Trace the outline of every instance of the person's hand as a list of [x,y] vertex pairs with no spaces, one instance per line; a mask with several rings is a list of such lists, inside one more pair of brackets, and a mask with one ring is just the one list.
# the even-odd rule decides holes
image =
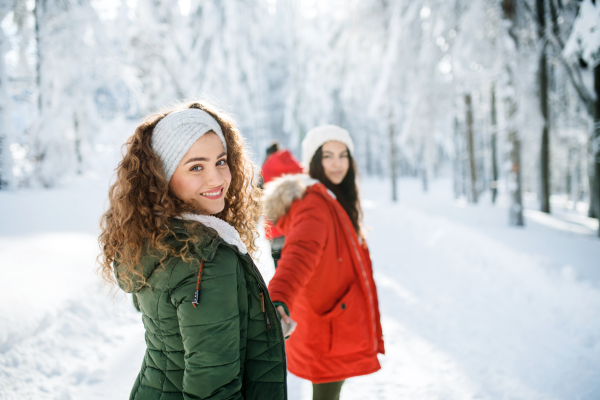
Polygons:
[[281,318],[286,324],[290,324],[292,320],[291,319],[286,313],[284,308],[283,306],[279,306],[278,305],[277,310]]
[[279,306],[278,305],[277,310],[281,318],[282,327],[283,333],[285,338],[289,337],[295,330],[297,325],[297,323],[290,318],[285,311],[284,307],[283,306]]

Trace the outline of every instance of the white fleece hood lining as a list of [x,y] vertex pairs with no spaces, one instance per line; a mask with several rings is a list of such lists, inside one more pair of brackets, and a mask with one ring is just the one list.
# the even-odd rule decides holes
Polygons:
[[210,228],[214,229],[225,242],[236,247],[241,254],[248,254],[247,248],[242,241],[238,231],[230,224],[214,216],[195,214],[187,213],[182,215],[182,219],[187,220],[196,221]]

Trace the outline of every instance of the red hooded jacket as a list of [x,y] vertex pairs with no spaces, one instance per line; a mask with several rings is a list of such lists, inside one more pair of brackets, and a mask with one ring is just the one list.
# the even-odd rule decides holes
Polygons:
[[[264,185],[274,179],[286,174],[297,174],[302,172],[302,167],[300,163],[292,154],[289,150],[283,149],[274,153],[267,158],[262,167],[262,173]],[[267,223],[265,230],[267,239],[270,240],[277,237],[283,236],[282,232],[271,224]]]
[[381,368],[376,355],[384,352],[384,348],[377,295],[369,253],[365,242],[359,240],[348,216],[337,200],[321,183],[308,182],[306,174],[282,177],[266,187],[264,201],[267,214],[285,234],[286,241],[276,272],[268,287],[273,301],[283,302],[289,309],[290,315],[298,324],[297,329],[286,342],[286,347],[289,371],[314,383],[339,381],[350,377],[372,373]]

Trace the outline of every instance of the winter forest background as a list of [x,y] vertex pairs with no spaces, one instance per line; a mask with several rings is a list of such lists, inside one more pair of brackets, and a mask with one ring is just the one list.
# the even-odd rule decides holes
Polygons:
[[[146,350],[143,324],[128,295],[105,286],[96,274],[100,215],[106,209],[107,189],[125,141],[144,116],[182,99],[206,98],[234,115],[259,170],[266,148],[276,139],[300,158],[301,142],[308,129],[331,122],[350,130],[361,175],[361,199],[380,304],[386,349],[380,372],[347,380],[342,389],[342,400],[596,400],[600,398],[600,113],[600,4],[591,0],[0,0],[0,398],[8,400],[99,400],[127,398]],[[275,272],[264,231],[257,241],[256,263],[267,282]],[[289,375],[289,400],[310,400],[312,385]]]
[[[552,201],[588,211],[590,217],[600,216],[600,149],[600,128],[593,123],[600,115],[596,94],[600,85],[600,7],[590,0],[327,0],[202,0],[3,0],[0,10],[0,108],[1,190],[60,186],[73,177],[95,171],[120,152],[120,146],[140,118],[177,100],[206,97],[234,114],[260,166],[265,148],[275,138],[299,156],[301,140],[308,129],[318,124],[333,123],[348,128],[357,144],[357,159],[364,176],[387,176],[395,183],[398,176],[419,176],[425,191],[433,178],[452,173],[454,196],[476,203],[481,195],[489,191],[494,202],[498,190],[511,193],[510,223],[522,224],[522,201],[535,202],[541,211],[550,213]],[[392,196],[401,196],[401,191],[394,187]]]

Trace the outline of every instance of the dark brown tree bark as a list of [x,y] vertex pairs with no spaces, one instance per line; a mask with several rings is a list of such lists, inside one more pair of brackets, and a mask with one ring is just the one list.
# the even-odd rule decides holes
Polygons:
[[466,113],[467,135],[467,143],[468,147],[471,184],[470,198],[469,200],[474,203],[477,203],[478,199],[477,184],[477,180],[476,165],[474,143],[473,123],[472,102],[471,95],[466,93],[465,97]]
[[[594,68],[594,87],[596,95],[596,100],[594,103],[594,110],[593,149],[593,165],[592,169],[593,175],[591,178],[590,193],[590,201],[589,216],[600,219],[600,64]],[[600,228],[599,226],[598,236],[600,236]]]
[[544,123],[542,131],[541,142],[540,167],[540,210],[546,213],[550,213],[550,149],[548,105],[548,77],[547,70],[546,39],[546,33],[545,0],[536,0],[538,23],[538,32],[542,47],[540,55],[538,73],[540,108]]
[[492,130],[491,139],[492,161],[492,180],[491,185],[492,203],[495,203],[497,197],[498,175],[497,152],[497,125],[496,102],[495,87],[492,83],[491,90],[491,118]]

